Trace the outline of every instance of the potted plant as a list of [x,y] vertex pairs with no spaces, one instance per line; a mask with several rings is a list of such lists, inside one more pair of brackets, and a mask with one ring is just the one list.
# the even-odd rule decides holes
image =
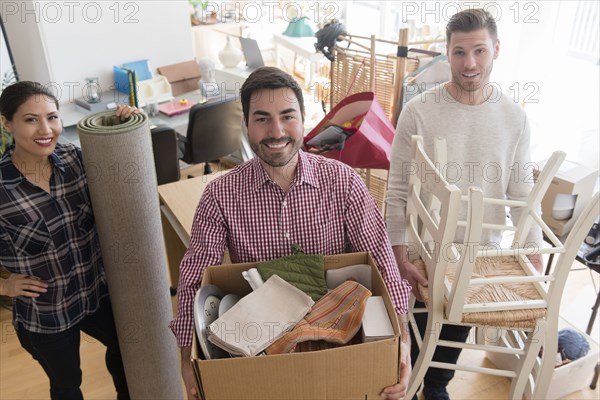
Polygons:
[[9,133],[4,130],[3,126],[0,126],[0,133],[1,137],[0,148],[0,157],[4,152],[12,143],[12,137]]
[[208,11],[209,0],[188,0],[191,6],[191,12],[192,24],[195,25],[212,23],[216,22],[216,16],[214,11]]

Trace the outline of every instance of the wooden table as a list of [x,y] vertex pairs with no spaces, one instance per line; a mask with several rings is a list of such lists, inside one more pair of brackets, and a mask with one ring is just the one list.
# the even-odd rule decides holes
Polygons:
[[290,37],[276,32],[273,36],[275,51],[275,59],[277,67],[281,67],[278,46],[281,46],[288,49],[308,61],[309,61],[310,69],[305,75],[305,88],[310,90],[314,80],[314,76],[318,68],[318,64],[324,57],[322,53],[316,51],[314,44],[316,41],[316,37]]
[[179,181],[158,186],[159,197],[161,204],[161,217],[172,288],[176,288],[179,276],[179,266],[189,244],[194,215],[200,198],[208,183],[218,177],[223,175],[225,172],[215,172],[217,173]]

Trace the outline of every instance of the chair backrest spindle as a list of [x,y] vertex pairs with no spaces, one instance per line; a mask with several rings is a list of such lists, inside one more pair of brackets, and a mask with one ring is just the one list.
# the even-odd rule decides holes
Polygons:
[[[461,199],[461,191],[454,185],[448,184],[425,152],[422,137],[413,135],[412,141],[414,166],[415,173],[410,176],[409,183],[409,200],[407,206],[407,212],[408,230],[411,235],[412,244],[418,247],[417,255],[422,259],[426,266],[428,274],[434,278],[429,287],[430,291],[444,290],[444,274],[435,273],[444,269],[452,258],[446,253],[450,250],[445,245],[452,243],[455,235]],[[444,206],[432,212],[426,205],[430,203],[431,197]],[[443,302],[438,302],[434,307],[443,307]]]

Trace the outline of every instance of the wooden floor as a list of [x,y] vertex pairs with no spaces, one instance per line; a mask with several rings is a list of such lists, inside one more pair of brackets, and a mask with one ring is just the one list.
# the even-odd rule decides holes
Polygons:
[[[0,347],[0,399],[5,400],[45,399],[49,397],[48,381],[40,366],[20,346],[11,322],[11,312],[3,308],[0,311],[1,338]],[[588,269],[576,263],[569,277],[560,314],[581,330],[585,330],[599,283],[597,274],[591,275]],[[116,395],[110,378],[104,364],[104,349],[102,345],[87,336],[82,336],[81,351],[83,378],[82,390],[86,399],[115,399]],[[505,399],[509,386],[509,379],[462,372],[458,372],[448,388],[453,399]],[[600,399],[600,389],[593,390],[587,389],[570,394],[566,399]],[[474,365],[489,365],[489,361],[476,352],[463,352],[462,359]],[[592,336],[599,338],[598,320],[596,321]]]

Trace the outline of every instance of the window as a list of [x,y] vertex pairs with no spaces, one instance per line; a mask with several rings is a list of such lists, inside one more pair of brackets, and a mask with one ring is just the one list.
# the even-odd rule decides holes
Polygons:
[[597,62],[600,57],[599,50],[599,27],[600,23],[599,18],[600,4],[596,1],[579,1],[576,10],[574,17],[571,24],[572,28],[568,48],[571,55],[582,58],[591,60]]

